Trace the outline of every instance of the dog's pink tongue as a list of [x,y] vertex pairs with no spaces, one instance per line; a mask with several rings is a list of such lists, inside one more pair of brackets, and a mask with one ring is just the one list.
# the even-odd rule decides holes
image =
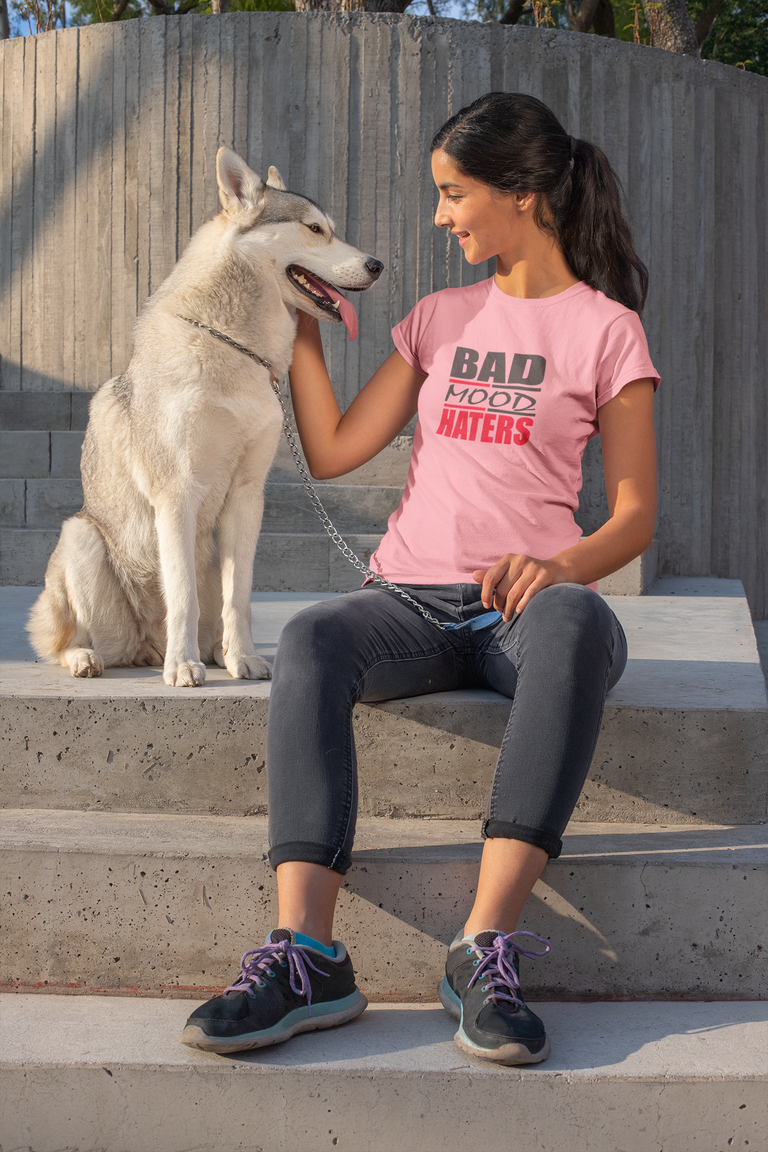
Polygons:
[[323,285],[325,291],[330,297],[334,304],[338,303],[340,315],[347,329],[350,339],[354,340],[358,333],[358,319],[356,311],[348,299],[334,289],[334,288],[327,283]]

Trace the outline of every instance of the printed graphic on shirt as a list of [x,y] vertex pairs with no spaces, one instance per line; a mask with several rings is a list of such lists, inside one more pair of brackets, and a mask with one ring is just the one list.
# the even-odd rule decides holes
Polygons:
[[479,351],[457,346],[455,353],[437,434],[456,439],[522,446],[528,442],[535,419],[537,401],[546,372],[546,359],[540,355],[516,353],[511,356],[510,368],[507,376],[507,357],[504,352],[488,351],[481,362]]

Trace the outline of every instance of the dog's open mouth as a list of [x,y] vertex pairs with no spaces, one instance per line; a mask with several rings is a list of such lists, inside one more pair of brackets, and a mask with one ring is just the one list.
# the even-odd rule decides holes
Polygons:
[[299,265],[290,265],[286,270],[293,283],[312,300],[315,305],[341,319],[346,326],[350,339],[354,340],[358,331],[358,319],[354,307],[335,287]]

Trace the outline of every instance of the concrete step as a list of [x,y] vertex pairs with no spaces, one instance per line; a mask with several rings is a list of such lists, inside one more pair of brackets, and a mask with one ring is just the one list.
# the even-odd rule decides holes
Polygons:
[[0,431],[56,431],[85,430],[88,418],[88,407],[93,393],[83,391],[69,392],[26,392],[0,391]]
[[80,458],[83,436],[83,431],[35,431],[0,431],[0,477],[16,479],[43,478],[80,479]]
[[[252,586],[255,591],[298,592],[324,591],[347,592],[359,586],[362,577],[324,533],[311,530],[319,524],[304,493],[297,485],[267,485],[268,504],[265,510],[265,529],[260,535],[255,560]],[[44,582],[47,563],[59,537],[59,526],[43,528],[23,526],[21,521],[42,507],[44,518],[53,518],[42,500],[32,505],[25,497],[34,481],[0,480],[0,526],[0,560],[0,586],[37,586]],[[324,505],[354,552],[366,565],[379,543],[389,516],[399,500],[399,489],[324,485],[319,488]],[[598,583],[605,595],[640,595],[647,590],[656,575],[657,547],[655,542],[650,550],[619,571]],[[276,523],[286,520],[291,513],[302,530],[274,531]],[[375,532],[357,531],[363,517],[373,514],[379,527]],[[80,508],[79,486],[76,497],[70,496],[66,515]],[[277,503],[271,493],[280,488],[291,490]],[[61,485],[79,485],[79,481],[65,480]],[[361,503],[355,493],[366,493]]]
[[[15,421],[3,422],[0,418],[0,476],[13,478],[54,477],[80,479],[80,455],[84,433],[81,428],[65,426],[63,421],[54,420],[46,425],[25,428],[8,426]],[[350,486],[391,486],[403,488],[407,478],[412,438],[399,436],[395,441],[370,461],[352,472],[323,482]],[[285,438],[281,438],[269,475],[269,481],[291,483],[297,482],[297,470]],[[0,392],[0,409],[3,397],[9,394]],[[22,425],[23,417],[14,422]]]
[[[269,682],[233,681],[222,669],[210,669],[204,689],[167,689],[159,669],[109,669],[100,680],[74,680],[65,669],[35,663],[23,630],[34,589],[2,589],[4,659],[0,691],[3,704],[0,804],[10,806],[240,815],[265,812],[264,744]],[[608,698],[596,756],[575,815],[580,820],[649,823],[761,824],[766,820],[768,703],[747,605],[739,581],[670,579],[659,581],[648,596],[607,598],[628,631],[630,660],[624,676]],[[491,691],[465,690],[357,707],[355,717],[363,815],[475,819],[483,812],[510,706],[508,699]],[[281,628],[293,614],[325,594],[254,595],[253,626],[258,650],[269,660],[274,655]]]
[[[81,479],[66,479],[47,477],[38,479],[0,479],[0,524],[9,527],[44,528],[60,528],[62,521],[80,511],[84,502]],[[317,493],[328,514],[342,533],[366,533],[382,535],[386,528],[388,518],[398,507],[402,490],[398,487],[326,484],[316,484]],[[266,486],[263,530],[267,532],[315,533],[320,523],[301,483],[268,482]]]
[[436,1152],[469,1147],[513,1147],[549,1152],[725,1152],[763,1149],[768,1115],[765,1054],[767,1008],[760,1004],[537,1004],[547,1026],[553,1049],[546,1063],[528,1068],[504,1068],[467,1058],[452,1041],[456,1023],[438,1006],[373,1005],[354,1022],[339,1029],[302,1034],[284,1045],[228,1058],[184,1048],[177,1039],[192,1005],[176,1002],[87,997],[2,996],[2,1045],[5,1092],[3,1148],[55,1152],[65,1148],[85,1152],[291,1152]]
[[[0,841],[3,876],[3,984],[12,987],[201,994],[231,982],[240,953],[257,943],[277,922],[274,878],[267,860],[267,819],[25,810],[5,810]],[[525,964],[525,985],[532,995],[560,999],[741,999],[762,996],[768,983],[768,828],[570,824],[561,857],[549,863],[527,906],[522,926],[552,941],[549,957]],[[371,819],[359,823],[353,866],[343,881],[335,932],[350,948],[363,992],[377,999],[434,1000],[447,946],[471,907],[481,851],[477,822]]]
[[[324,532],[265,532],[261,533],[254,565],[253,588],[258,591],[295,592],[329,591],[340,592],[359,587],[363,577],[344,558]],[[58,541],[59,528],[36,528],[0,527],[0,586],[42,586],[48,561]],[[366,564],[380,541],[382,532],[371,534],[345,532],[346,541],[360,559]]]

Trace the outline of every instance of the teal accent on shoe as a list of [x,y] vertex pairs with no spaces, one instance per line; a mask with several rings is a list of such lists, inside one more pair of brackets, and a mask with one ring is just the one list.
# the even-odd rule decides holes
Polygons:
[[446,999],[450,1001],[461,1014],[462,1004],[460,999],[450,985],[446,977],[443,977],[441,983],[441,990]]
[[313,938],[295,931],[294,935],[296,945],[312,948],[328,958],[333,959],[337,958],[335,947],[325,946]]
[[[287,1014],[276,1024],[269,1028],[237,1036],[237,1040],[246,1043],[252,1040],[279,1035],[290,1030],[294,1025],[310,1018],[308,1008],[304,1006],[296,1009]],[[344,1011],[355,1006],[362,998],[361,993],[357,990],[346,998],[324,1003],[312,1003],[312,1018],[325,1016]]]

